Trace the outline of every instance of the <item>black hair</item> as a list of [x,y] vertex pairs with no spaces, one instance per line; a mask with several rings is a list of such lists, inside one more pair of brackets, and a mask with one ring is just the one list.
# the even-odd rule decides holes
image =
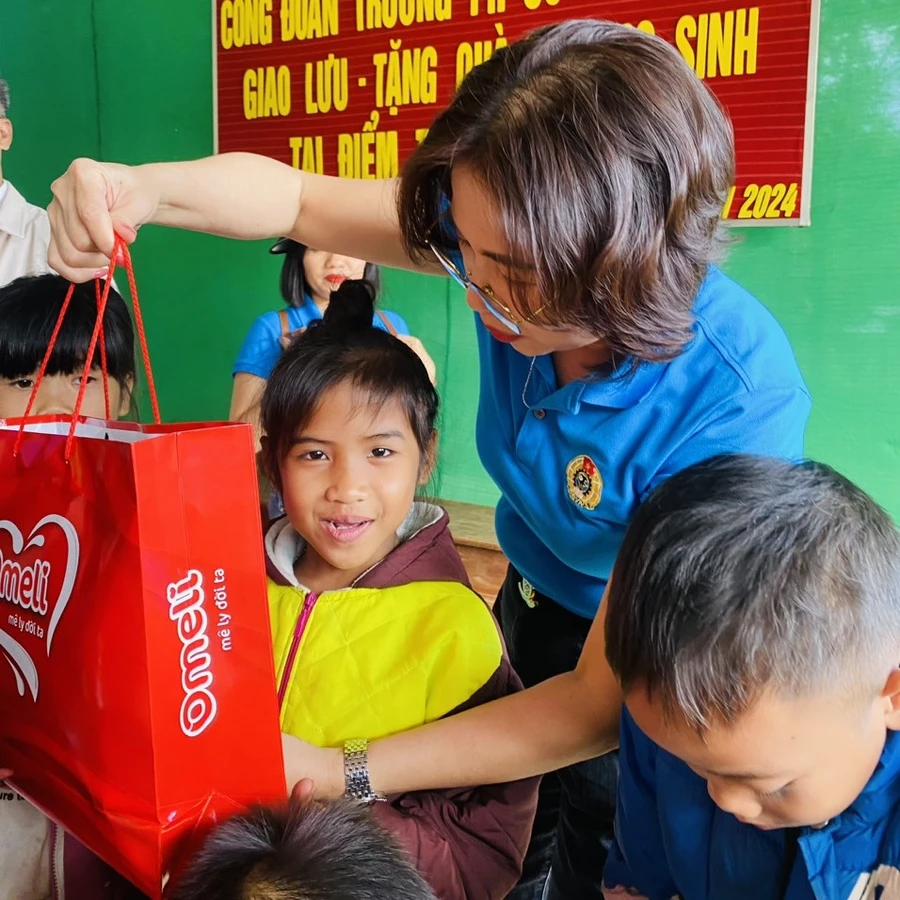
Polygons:
[[[0,378],[11,380],[27,376],[38,370],[44,357],[70,285],[64,277],[54,274],[20,277],[0,290]],[[97,318],[96,285],[91,282],[76,285],[46,370],[47,375],[79,373],[84,365]],[[109,376],[125,388],[133,383],[136,368],[133,326],[126,303],[111,287],[104,316],[104,335]],[[99,345],[95,352],[93,367],[98,369],[101,364]]]
[[[305,296],[311,293],[305,275],[303,262],[308,246],[289,238],[282,238],[269,251],[273,253],[283,253],[285,257],[283,262],[280,280],[280,287],[283,300],[289,307],[301,307],[305,302]],[[375,298],[379,296],[381,288],[380,270],[374,263],[366,262],[363,277],[372,287]]]
[[724,455],[693,466],[671,477],[642,505],[629,526],[617,558],[607,601],[606,650],[609,663],[626,691],[639,688],[660,701],[666,714],[680,713],[698,731],[715,722],[733,723],[767,688],[787,697],[808,696],[830,689],[857,699],[860,691],[875,696],[900,658],[900,536],[887,513],[860,489],[824,463],[798,463],[746,455]]
[[364,280],[348,280],[333,293],[322,320],[313,322],[282,355],[269,378],[261,401],[261,424],[267,439],[264,452],[266,468],[280,491],[279,465],[288,452],[293,439],[315,413],[327,390],[349,380],[373,403],[382,404],[396,399],[403,405],[423,458],[431,451],[439,400],[423,363],[416,353],[399,339],[373,325],[375,296],[372,286]]
[[366,808],[340,801],[328,804],[294,802],[279,808],[258,808],[232,819],[215,828],[176,885],[170,900],[388,900],[434,900],[434,895],[403,852],[395,844]]

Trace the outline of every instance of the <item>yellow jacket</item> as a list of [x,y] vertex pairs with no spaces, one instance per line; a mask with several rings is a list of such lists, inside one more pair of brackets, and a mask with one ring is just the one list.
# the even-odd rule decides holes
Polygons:
[[[401,534],[401,545],[347,589],[314,595],[296,581],[292,569],[304,542],[285,519],[274,524],[267,536],[270,608],[282,730],[319,746],[338,746],[351,737],[375,739],[409,729],[520,689],[521,685],[509,665],[499,630],[489,609],[471,589],[449,532],[446,513],[436,507],[417,503]],[[518,879],[533,820],[537,782],[533,780],[467,790],[422,792],[397,796],[372,808],[376,815],[406,846],[441,900],[496,900],[505,896]]]

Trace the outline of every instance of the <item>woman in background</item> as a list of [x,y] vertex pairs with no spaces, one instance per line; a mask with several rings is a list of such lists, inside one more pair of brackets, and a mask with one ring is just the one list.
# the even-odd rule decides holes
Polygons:
[[[281,277],[281,294],[287,308],[262,314],[254,322],[245,339],[233,368],[233,386],[230,416],[231,421],[247,422],[258,429],[259,403],[267,380],[285,347],[314,321],[321,320],[332,292],[348,279],[366,279],[379,295],[381,282],[379,269],[376,265],[350,256],[314,249],[289,238],[282,238],[270,249],[271,254],[285,254]],[[396,312],[378,310],[373,319],[373,325],[399,337],[419,354],[434,381],[434,365],[418,339],[410,337],[407,324]]]

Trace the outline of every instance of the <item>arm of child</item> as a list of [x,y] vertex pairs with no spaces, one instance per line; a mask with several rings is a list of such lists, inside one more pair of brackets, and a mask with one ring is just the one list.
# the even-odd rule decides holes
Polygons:
[[628,897],[640,900],[672,900],[678,893],[669,869],[662,832],[658,820],[656,790],[656,761],[659,750],[637,727],[626,710],[622,716],[619,757],[620,768],[614,843],[610,850],[604,873],[604,896],[609,900]]
[[242,344],[232,369],[233,381],[229,421],[249,424],[253,427],[258,448],[260,433],[260,406],[267,379],[280,358],[282,351],[279,341],[281,334],[281,321],[278,313],[267,313],[254,320]]
[[418,355],[426,369],[430,380],[433,385],[436,384],[436,364],[425,348],[421,340],[416,337],[406,334],[397,334],[398,339],[407,345]]
[[249,424],[253,426],[258,438],[260,408],[261,398],[266,384],[266,380],[250,373],[238,372],[233,379],[233,389],[229,417],[229,421]]

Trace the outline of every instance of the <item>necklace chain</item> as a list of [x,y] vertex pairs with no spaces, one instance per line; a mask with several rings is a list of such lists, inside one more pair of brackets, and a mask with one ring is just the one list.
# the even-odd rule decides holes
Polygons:
[[532,358],[522,392],[522,401],[525,407],[530,411],[533,407],[526,401],[526,395],[535,366],[537,357],[532,357]]

